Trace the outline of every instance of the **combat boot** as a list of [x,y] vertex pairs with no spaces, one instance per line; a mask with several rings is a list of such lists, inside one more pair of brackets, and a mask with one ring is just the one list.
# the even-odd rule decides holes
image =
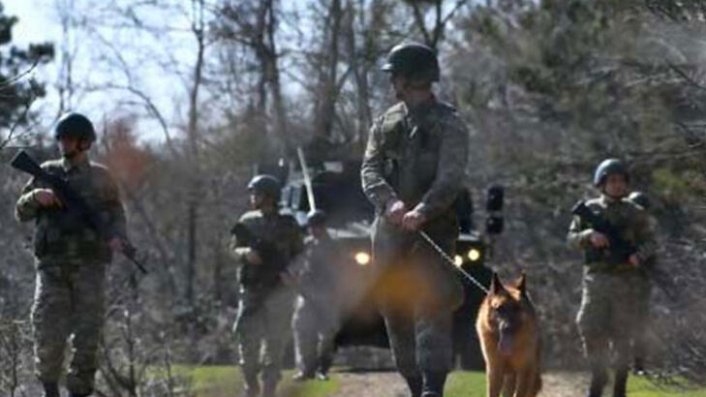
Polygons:
[[421,376],[406,376],[405,379],[409,388],[411,397],[421,397],[423,380]]
[[643,376],[647,375],[647,373],[645,369],[644,361],[641,357],[636,357],[634,361],[633,369],[633,373],[638,376]]
[[244,388],[242,393],[242,397],[259,397],[260,393],[260,387],[258,379],[256,374],[248,374],[244,376]]
[[591,382],[589,388],[588,397],[601,397],[604,388],[607,382],[607,375],[604,369],[593,368],[592,373]]
[[422,397],[439,397],[443,396],[443,392],[445,383],[447,376],[447,372],[424,372],[423,375],[423,388]]
[[60,394],[58,384],[49,382],[50,383],[44,383],[42,384],[44,391],[43,397],[60,397]]
[[277,382],[267,381],[263,383],[262,393],[262,397],[275,397],[276,393],[277,386]]

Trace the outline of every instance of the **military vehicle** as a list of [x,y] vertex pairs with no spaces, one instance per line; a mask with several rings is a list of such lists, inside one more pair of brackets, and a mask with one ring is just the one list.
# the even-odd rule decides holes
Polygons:
[[[375,306],[374,300],[370,293],[372,283],[370,227],[374,216],[374,210],[362,191],[360,179],[360,161],[320,162],[308,165],[303,161],[304,166],[291,173],[280,169],[277,176],[287,181],[283,187],[281,204],[284,210],[289,210],[303,226],[311,208],[310,201],[314,202],[316,208],[324,210],[328,215],[328,225],[330,234],[345,247],[349,261],[357,269],[349,282],[356,285],[358,292],[336,340],[337,346],[365,345],[389,347],[383,320]],[[492,276],[491,270],[484,265],[489,253],[487,239],[499,234],[503,227],[502,209],[503,191],[498,185],[489,189],[487,204],[486,239],[474,228],[472,219],[473,205],[469,192],[462,194],[455,204],[461,221],[454,262],[456,266],[461,268],[488,287]],[[454,328],[454,348],[459,366],[464,369],[482,370],[484,365],[475,330],[475,322],[477,311],[485,293],[459,273],[465,288],[465,304],[455,313]],[[304,167],[308,175],[301,172]],[[312,182],[307,187],[307,179]]]

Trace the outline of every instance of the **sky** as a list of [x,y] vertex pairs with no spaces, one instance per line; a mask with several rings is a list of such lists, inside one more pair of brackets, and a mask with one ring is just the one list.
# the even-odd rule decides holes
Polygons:
[[[188,94],[185,83],[177,77],[166,75],[158,64],[158,60],[173,57],[188,68],[193,62],[196,52],[193,36],[187,37],[190,33],[183,33],[181,37],[174,36],[161,42],[154,39],[139,41],[125,29],[100,30],[100,34],[115,48],[114,54],[107,51],[112,58],[123,57],[131,66],[130,83],[148,94],[159,110],[171,124],[170,136],[179,135],[178,126],[184,124]],[[43,127],[48,131],[55,120],[59,107],[59,100],[56,87],[52,86],[58,81],[61,68],[61,54],[59,50],[63,37],[56,9],[56,3],[63,3],[80,5],[92,0],[0,0],[4,6],[6,15],[16,15],[19,19],[13,30],[13,44],[22,47],[32,43],[49,41],[55,43],[57,55],[54,61],[36,71],[37,79],[49,84],[47,97],[39,99],[31,109],[40,113]],[[102,87],[107,83],[125,85],[128,78],[118,67],[112,68],[104,59],[93,63],[96,55],[87,44],[86,37],[72,37],[78,49],[74,71],[74,80],[96,87]],[[130,115],[137,107],[122,106],[119,100],[131,100],[139,102],[124,91],[97,89],[87,94],[82,92],[70,109],[84,113],[95,122],[99,123],[106,118]],[[152,119],[145,117],[139,120],[138,131],[141,140],[159,142],[165,139],[161,127]],[[147,18],[153,17],[154,25],[162,25],[165,21],[171,25],[184,25],[186,18],[166,18],[164,14],[157,12]],[[284,80],[282,85],[286,95],[299,93],[302,88],[297,82]],[[304,10],[304,0],[289,0],[283,4],[294,9]],[[165,0],[177,4],[188,4],[188,0]],[[296,40],[286,40],[284,46],[296,46]],[[293,34],[284,23],[281,27],[286,35]],[[112,4],[121,0],[111,0],[105,3],[94,0],[98,4]],[[298,28],[308,30],[306,26]],[[150,59],[150,53],[156,54]]]
[[[19,20],[13,29],[13,45],[24,47],[31,43],[46,42],[53,42],[57,51],[54,61],[36,70],[35,75],[37,79],[48,84],[48,95],[38,100],[33,104],[32,109],[41,115],[41,126],[49,131],[59,108],[59,96],[52,85],[59,79],[61,61],[59,48],[62,38],[62,31],[55,8],[55,0],[0,0],[4,6],[4,14],[17,16]],[[182,86],[166,81],[153,69],[146,67],[139,73],[138,80],[144,82],[143,89],[151,94],[156,104],[168,118],[173,119],[176,111],[173,98],[183,92]],[[96,123],[100,123],[108,110],[117,117],[121,113],[115,107],[115,95],[124,95],[116,92],[100,92],[82,95],[77,98],[72,110],[84,113]],[[87,50],[79,46],[79,50],[74,75],[76,79],[80,79],[82,83],[91,83],[98,84],[118,78],[103,70],[96,70],[90,63],[90,57]],[[138,126],[141,139],[145,141],[162,141],[164,136],[157,123],[143,118]],[[115,40],[116,46],[120,46],[119,40],[129,40],[113,32],[107,32],[106,37],[110,40]],[[188,46],[182,46],[181,50],[188,50]]]
[[60,29],[58,24],[53,20],[51,16],[53,8],[50,6],[53,2],[50,0],[3,0],[2,2],[5,8],[5,14],[10,15],[14,15],[19,18],[19,22],[13,30],[13,40],[21,45],[33,42],[51,41],[55,37],[60,36]]
[[[193,64],[196,52],[193,36],[189,33],[183,33],[181,37],[175,36],[161,42],[153,40],[138,41],[124,29],[102,29],[100,33],[116,48],[115,54],[125,58],[132,66],[131,83],[147,93],[165,118],[174,123],[170,136],[179,134],[178,125],[184,125],[185,109],[188,93],[184,82],[173,76],[166,76],[158,64],[158,60],[173,57],[188,66]],[[50,86],[59,80],[62,56],[59,50],[63,36],[55,3],[72,3],[80,6],[90,0],[0,0],[4,7],[4,14],[17,16],[19,20],[13,30],[13,45],[24,47],[31,43],[52,41],[57,51],[55,60],[35,72],[37,79],[50,85],[47,97],[37,100],[31,109],[42,114],[42,124],[48,131],[55,120],[59,105],[59,99],[55,87]],[[118,68],[111,69],[105,60],[91,64],[91,58],[97,56],[86,48],[86,39],[74,37],[78,49],[74,74],[76,80],[97,86],[109,82],[124,84],[127,78]],[[98,90],[88,94],[82,94],[75,103],[72,110],[84,113],[96,123],[105,117],[115,117],[132,111],[127,107],[116,106],[117,95],[124,100],[137,100],[124,92]],[[141,140],[159,142],[164,140],[164,134],[160,125],[152,119],[147,117],[139,119],[138,132]],[[183,25],[188,29],[188,22],[182,17],[167,20],[170,25]],[[165,16],[156,12],[154,25],[163,25]],[[292,0],[286,4],[290,7],[299,7],[304,0]],[[150,51],[156,55],[150,59],[140,62]],[[176,2],[188,0],[171,0]],[[293,88],[285,86],[285,90]],[[146,19],[152,18],[151,13]]]

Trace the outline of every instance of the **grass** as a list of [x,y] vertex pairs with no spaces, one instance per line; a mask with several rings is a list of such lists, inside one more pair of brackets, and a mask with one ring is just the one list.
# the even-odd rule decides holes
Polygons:
[[[230,397],[239,395],[243,385],[241,373],[237,366],[200,366],[196,367],[180,366],[175,371],[181,376],[187,377],[190,381],[192,394],[196,397]],[[327,382],[311,381],[299,383],[291,380],[294,371],[284,371],[282,381],[279,386],[280,393],[289,397],[325,397],[333,395],[338,389],[340,385],[335,374]]]
[[[450,397],[484,397],[486,385],[485,378],[485,374],[480,372],[454,372],[448,379],[445,396]],[[628,385],[628,396],[633,397],[706,397],[706,389],[702,389],[689,391],[676,390],[672,388],[660,388],[644,378],[630,377]],[[607,387],[603,395],[610,395],[610,391]],[[577,389],[574,394],[581,395],[582,391]]]
[[661,388],[651,383],[643,378],[630,377],[629,380],[628,394],[632,397],[706,397],[706,389],[702,389],[687,391],[676,391],[672,389]]
[[485,396],[486,385],[485,378],[485,374],[481,372],[465,372],[455,371],[449,377],[445,389],[445,396],[452,397],[456,397]]
[[[239,369],[234,366],[200,366],[196,367],[180,366],[174,369],[181,376],[187,377],[190,381],[194,397],[228,397],[237,396],[242,387],[242,380]],[[340,387],[340,379],[337,373],[333,373],[329,382],[311,381],[299,383],[291,381],[292,371],[284,371],[283,380],[280,385],[281,394],[290,397],[326,397],[334,395]],[[485,397],[485,374],[480,372],[454,372],[448,379],[445,396],[450,397]],[[630,377],[627,394],[631,397],[706,397],[706,389],[682,391],[657,387],[644,378]],[[574,392],[580,395],[583,391],[578,390]],[[611,394],[607,389],[605,395]]]

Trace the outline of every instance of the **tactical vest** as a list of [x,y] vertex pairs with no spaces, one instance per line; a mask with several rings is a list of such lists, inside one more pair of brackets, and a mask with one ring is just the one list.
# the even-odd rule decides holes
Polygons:
[[239,281],[245,289],[269,290],[281,286],[280,273],[286,269],[292,257],[296,253],[292,252],[289,246],[293,227],[296,227],[296,223],[291,216],[276,214],[274,220],[268,220],[262,216],[244,216],[240,223],[246,226],[253,236],[255,241],[244,243],[239,241],[237,245],[248,246],[257,251],[264,263],[257,265],[245,264],[239,268]]
[[[94,230],[75,212],[69,212],[64,209],[52,207],[41,209],[38,214],[34,238],[34,250],[36,257],[41,258],[51,257],[85,259],[93,259],[105,262],[110,261],[112,253],[104,237]],[[47,172],[62,179],[95,210],[106,220],[110,215],[100,210],[104,199],[103,194],[95,179],[98,175],[91,169],[85,169],[78,174],[67,173],[59,162],[45,166]]]
[[[634,247],[630,246],[616,247],[611,246],[606,248],[595,248],[592,244],[588,244],[584,250],[584,261],[591,271],[615,271],[628,270],[632,268],[629,264],[629,257],[634,251]],[[589,208],[599,217],[610,223],[619,231],[623,236],[628,227],[626,220],[620,219],[606,219],[605,208],[593,205]],[[593,228],[591,224],[582,224],[582,230]]]

